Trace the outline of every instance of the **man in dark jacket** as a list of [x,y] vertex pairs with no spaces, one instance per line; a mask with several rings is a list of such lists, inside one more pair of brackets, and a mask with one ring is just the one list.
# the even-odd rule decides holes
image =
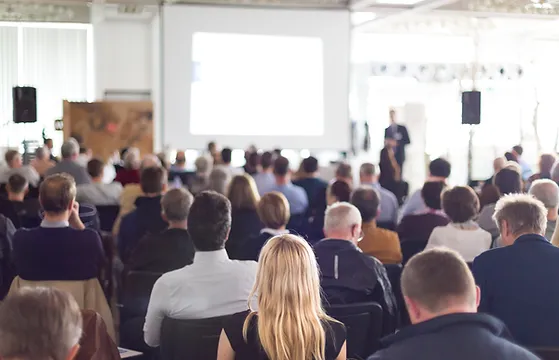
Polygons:
[[123,217],[120,227],[118,237],[118,248],[120,256],[123,262],[126,263],[130,255],[134,250],[141,239],[148,234],[156,234],[164,230],[169,225],[161,218],[161,204],[162,194],[166,188],[167,184],[167,178],[165,170],[160,167],[148,167],[143,169],[141,173],[140,184],[143,193],[143,196],[137,198],[135,203],[136,209],[127,215]]
[[362,233],[361,228],[362,221],[360,212],[356,207],[348,203],[342,202],[330,206],[326,212],[324,226],[325,239],[315,244],[314,248],[321,274],[321,284],[328,304],[346,304],[375,301],[383,307],[383,324],[384,334],[392,333],[397,325],[397,312],[395,298],[384,266],[375,258],[365,254],[357,247],[357,243]]
[[474,260],[473,273],[482,294],[479,311],[494,315],[505,323],[518,343],[530,347],[559,347],[559,338],[556,334],[559,321],[559,288],[556,284],[559,271],[559,249],[542,236],[545,232],[547,224],[547,210],[544,204],[528,195],[515,194],[501,198],[495,208],[494,219],[499,227],[502,243],[505,247],[499,248],[483,253]]
[[402,289],[412,325],[381,341],[386,348],[372,355],[368,360],[494,360],[498,359],[517,360],[535,360],[539,358],[517,345],[507,340],[508,331],[501,321],[489,315],[476,313],[480,294],[467,265],[455,251],[442,249],[433,249],[414,256],[407,264],[403,271],[401,281]]

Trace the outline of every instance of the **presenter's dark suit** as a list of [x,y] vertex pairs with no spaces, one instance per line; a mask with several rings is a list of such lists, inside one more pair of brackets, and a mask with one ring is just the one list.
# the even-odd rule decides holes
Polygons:
[[397,125],[393,126],[391,125],[385,129],[385,134],[384,138],[387,139],[391,138],[397,140],[397,145],[394,149],[395,159],[402,169],[405,158],[405,146],[410,144],[410,140],[407,129],[404,125]]

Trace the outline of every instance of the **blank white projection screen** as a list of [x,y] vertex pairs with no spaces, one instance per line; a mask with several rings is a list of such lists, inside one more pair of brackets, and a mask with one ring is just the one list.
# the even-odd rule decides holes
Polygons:
[[204,148],[209,141],[216,141],[224,146],[244,148],[250,144],[267,149],[280,147],[298,149],[347,149],[349,145],[350,123],[348,117],[349,50],[350,32],[349,12],[342,11],[247,9],[194,6],[166,6],[163,11],[163,38],[164,42],[162,96],[164,145],[174,148]]

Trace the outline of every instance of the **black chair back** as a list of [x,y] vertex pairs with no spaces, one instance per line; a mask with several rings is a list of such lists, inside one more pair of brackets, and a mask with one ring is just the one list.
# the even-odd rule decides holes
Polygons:
[[157,273],[142,271],[130,271],[125,277],[123,285],[121,302],[122,306],[121,311],[121,321],[138,316],[145,316],[146,314],[150,298],[155,282],[161,277],[162,273]]
[[111,232],[114,224],[119,214],[120,206],[116,205],[98,205],[97,208],[100,224],[100,230],[107,232]]
[[377,222],[377,227],[393,231],[397,230],[396,229],[396,225],[394,222],[390,222],[390,221],[388,222]]
[[326,308],[328,315],[341,322],[345,325],[347,333],[347,358],[365,358],[379,349],[379,342],[382,336],[383,320],[383,310],[380,304],[372,301],[367,303],[363,303],[336,305],[332,305]]
[[164,319],[162,324],[160,342],[160,360],[215,360],[217,356],[217,350],[220,334],[222,330],[224,321],[228,316],[194,320],[180,320],[168,318]]
[[401,242],[401,247],[403,258],[402,262],[404,265],[408,262],[410,258],[424,250],[428,242],[420,241],[409,240],[403,239],[405,240]]
[[555,347],[539,347],[535,348],[530,348],[529,350],[531,351],[543,360],[559,360],[559,348]]
[[392,290],[394,294],[399,312],[400,316],[400,326],[404,326],[410,324],[409,316],[406,309],[400,284],[401,280],[401,276],[403,268],[401,264],[386,264],[384,266],[387,272],[387,275],[391,284]]

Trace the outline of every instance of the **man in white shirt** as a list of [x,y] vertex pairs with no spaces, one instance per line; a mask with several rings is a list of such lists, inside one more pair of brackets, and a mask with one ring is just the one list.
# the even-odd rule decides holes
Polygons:
[[238,261],[230,260],[225,249],[225,242],[229,234],[231,223],[231,205],[228,199],[222,195],[211,191],[205,191],[196,196],[187,219],[187,226],[196,250],[193,263],[181,269],[164,274],[155,284],[152,292],[144,326],[144,340],[149,346],[156,347],[160,345],[160,333],[162,321],[166,317],[177,319],[200,319],[228,315],[248,310],[247,302],[256,278],[257,263],[253,261]]
[[5,154],[5,160],[7,167],[1,170],[0,171],[0,184],[7,184],[11,175],[16,174],[23,176],[28,182],[31,186],[36,187],[39,185],[40,177],[36,170],[31,166],[26,165],[26,166],[23,165],[22,158],[20,154],[17,150],[8,150]]

